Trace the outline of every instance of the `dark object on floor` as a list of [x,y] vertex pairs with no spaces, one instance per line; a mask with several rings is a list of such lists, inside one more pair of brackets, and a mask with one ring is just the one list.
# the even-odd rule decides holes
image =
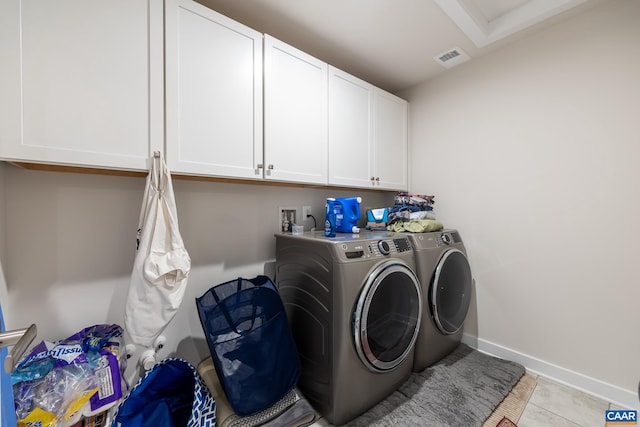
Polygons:
[[203,329],[220,382],[228,400],[235,413],[245,416],[254,414],[270,408],[294,388],[299,377],[299,358],[287,319],[284,305],[274,284],[267,276],[258,276],[252,279],[239,278],[210,288],[202,297],[196,299],[196,304]]
[[269,427],[295,427],[308,426],[316,420],[316,413],[306,399],[294,388],[285,397],[269,408],[256,414],[248,416],[241,416],[235,413],[230,405],[222,388],[211,357],[207,357],[198,365],[197,370],[216,401],[216,426],[221,427],[252,427],[256,426]]
[[479,352],[462,344],[437,364],[411,376],[397,391],[362,415],[348,423],[349,427],[427,425],[431,427],[440,427],[481,426],[518,381],[525,372],[524,367],[514,362],[499,359]]
[[120,426],[132,427],[214,427],[216,423],[216,404],[209,390],[195,368],[185,360],[170,358],[157,363],[152,369],[147,372],[129,392],[118,408],[115,420]]
[[501,421],[495,426],[497,427],[517,427],[517,425],[507,417],[503,417]]

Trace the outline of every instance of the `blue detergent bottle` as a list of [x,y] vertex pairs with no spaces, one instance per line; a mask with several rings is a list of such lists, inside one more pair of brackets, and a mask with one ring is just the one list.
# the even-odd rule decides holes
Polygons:
[[325,208],[325,231],[324,235],[327,237],[336,237],[336,198],[327,198]]
[[335,202],[339,207],[336,220],[336,231],[346,233],[359,233],[360,230],[357,224],[360,217],[360,205],[362,201],[362,197],[349,197],[347,198],[339,198],[335,199]]

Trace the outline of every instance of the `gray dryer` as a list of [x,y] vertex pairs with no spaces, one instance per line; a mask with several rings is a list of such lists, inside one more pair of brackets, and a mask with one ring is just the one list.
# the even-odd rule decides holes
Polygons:
[[444,230],[439,232],[419,233],[405,233],[413,244],[417,272],[422,288],[424,310],[415,350],[414,361],[414,371],[419,372],[439,361],[457,347],[461,340],[464,322],[470,305],[473,282],[470,266],[466,254],[466,249],[457,230]]

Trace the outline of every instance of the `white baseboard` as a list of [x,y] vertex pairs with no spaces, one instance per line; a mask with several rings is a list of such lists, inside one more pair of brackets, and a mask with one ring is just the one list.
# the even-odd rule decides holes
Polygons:
[[462,342],[479,351],[500,358],[516,362],[524,366],[528,372],[546,377],[555,381],[572,387],[614,404],[623,408],[636,409],[640,410],[640,404],[637,393],[596,379],[531,356],[473,336],[463,334]]

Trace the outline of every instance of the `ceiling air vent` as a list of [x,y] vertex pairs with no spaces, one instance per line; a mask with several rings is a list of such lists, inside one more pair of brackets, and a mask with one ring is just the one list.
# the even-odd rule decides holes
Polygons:
[[440,54],[434,57],[434,60],[446,68],[450,68],[466,61],[471,58],[460,48],[457,47],[450,50]]

